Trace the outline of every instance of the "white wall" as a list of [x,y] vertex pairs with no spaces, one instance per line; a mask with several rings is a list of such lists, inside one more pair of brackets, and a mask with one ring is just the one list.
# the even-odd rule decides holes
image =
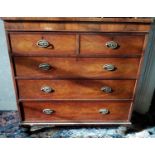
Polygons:
[[9,59],[8,55],[6,39],[5,34],[3,22],[0,19],[0,110],[15,110],[17,109],[16,104],[15,94],[14,92],[12,79],[11,74]]

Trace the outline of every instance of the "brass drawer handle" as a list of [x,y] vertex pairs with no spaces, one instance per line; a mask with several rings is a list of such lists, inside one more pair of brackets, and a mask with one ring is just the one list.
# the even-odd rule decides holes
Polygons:
[[41,65],[40,63],[38,67],[42,70],[49,70],[53,67],[51,65],[46,63],[42,63]]
[[49,115],[55,112],[53,111],[55,110],[49,109],[43,109],[43,111],[42,112],[47,115]]
[[112,93],[112,88],[107,86],[103,86],[101,89],[102,92],[108,93]]
[[111,49],[115,49],[119,46],[118,45],[116,42],[112,41],[109,41],[107,42],[106,43],[106,47]]
[[42,40],[37,41],[37,46],[41,48],[46,48],[50,45],[48,41],[44,39],[40,39]]
[[112,64],[106,64],[102,67],[106,70],[109,71],[113,71],[117,68]]
[[54,92],[54,89],[48,86],[45,86],[41,88],[41,92],[42,91],[45,93],[49,93]]
[[100,113],[104,115],[106,115],[110,113],[111,112],[107,109],[103,108],[104,109],[100,109],[99,112]]

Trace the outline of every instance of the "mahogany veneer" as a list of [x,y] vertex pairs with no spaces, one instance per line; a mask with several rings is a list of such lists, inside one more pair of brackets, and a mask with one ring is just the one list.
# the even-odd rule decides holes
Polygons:
[[[97,101],[93,102],[89,101],[73,101],[75,102],[67,101],[59,102],[61,101],[53,102],[22,102],[20,105],[23,116],[24,121],[27,122],[55,122],[59,123],[70,122],[76,122],[80,123],[85,122],[95,122],[93,123],[102,122],[127,122],[129,121],[128,114],[129,111],[131,106],[131,103],[127,101],[111,102],[112,103],[107,102],[103,102]],[[44,108],[49,108],[55,111],[52,115],[46,115],[42,112]],[[101,109],[105,108],[109,109],[109,113],[108,115],[104,115],[99,112],[100,108]]]
[[15,18],[3,18],[5,25],[13,76],[16,93],[18,107],[21,118],[21,124],[27,124],[31,125],[38,124],[90,124],[129,124],[135,101],[135,96],[137,89],[137,83],[141,75],[141,70],[149,31],[152,18],[26,18]]
[[[134,87],[135,85],[135,80],[18,80],[17,83],[19,91],[19,98],[22,99],[132,99]],[[52,93],[46,93],[41,91],[41,88],[47,86],[48,86],[54,89]],[[101,88],[104,86],[108,86],[112,88],[112,93],[101,92]]]
[[[133,54],[141,54],[143,50],[143,46],[145,37],[144,35],[131,35],[131,36],[127,34],[119,35],[121,34],[111,34],[103,35],[99,34],[101,35],[81,35],[80,38],[80,44],[81,54],[92,54],[116,55]],[[107,48],[105,45],[109,40],[114,41],[118,43],[118,48],[114,49]]]
[[[74,35],[64,34],[66,35],[61,34],[57,35],[48,33],[30,34],[24,34],[12,33],[11,32],[10,37],[12,52],[17,54],[21,54],[21,55],[25,53],[28,54],[37,54],[35,55],[44,54],[50,54],[48,55],[57,54],[74,54],[76,50],[76,36]],[[37,41],[41,39],[47,39],[50,44],[48,48],[41,48],[37,46]]]
[[[110,58],[112,59],[106,58],[72,58],[68,57],[68,58],[38,57],[14,57],[16,76],[19,78],[31,77],[46,78],[90,78],[111,79],[118,79],[116,78],[125,79],[131,78],[135,79],[138,78],[138,70],[139,66],[140,58],[123,58],[125,59],[119,58]],[[104,65],[109,63],[115,65],[115,70],[113,71],[108,71],[104,69]],[[51,67],[50,70],[40,70],[39,65],[44,63],[48,63]]]

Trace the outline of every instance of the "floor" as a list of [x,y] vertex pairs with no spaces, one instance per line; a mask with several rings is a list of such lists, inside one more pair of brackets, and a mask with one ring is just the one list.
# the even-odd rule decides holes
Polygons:
[[21,127],[19,124],[19,117],[18,112],[14,111],[1,111],[0,114],[0,138],[138,138],[155,138],[155,123],[154,118],[152,115],[148,114],[142,115],[135,113],[134,114],[132,120],[133,124],[130,128],[126,128],[122,126],[108,127],[109,126],[91,127],[92,126],[86,127],[53,127],[55,128],[39,126],[41,127],[35,127],[31,128],[31,132],[25,128]]

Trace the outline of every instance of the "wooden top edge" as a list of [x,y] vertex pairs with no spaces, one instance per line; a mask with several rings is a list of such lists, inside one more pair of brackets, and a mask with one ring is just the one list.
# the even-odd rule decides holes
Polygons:
[[118,17],[120,18],[116,17],[111,18],[113,17],[1,17],[2,20],[10,22],[13,21],[11,22],[20,21],[31,21],[29,22],[38,21],[44,21],[42,22],[46,21],[57,22],[61,21],[72,22],[115,22],[122,23],[120,22],[125,23],[123,22],[128,23],[151,23],[153,22],[153,18],[147,17]]

